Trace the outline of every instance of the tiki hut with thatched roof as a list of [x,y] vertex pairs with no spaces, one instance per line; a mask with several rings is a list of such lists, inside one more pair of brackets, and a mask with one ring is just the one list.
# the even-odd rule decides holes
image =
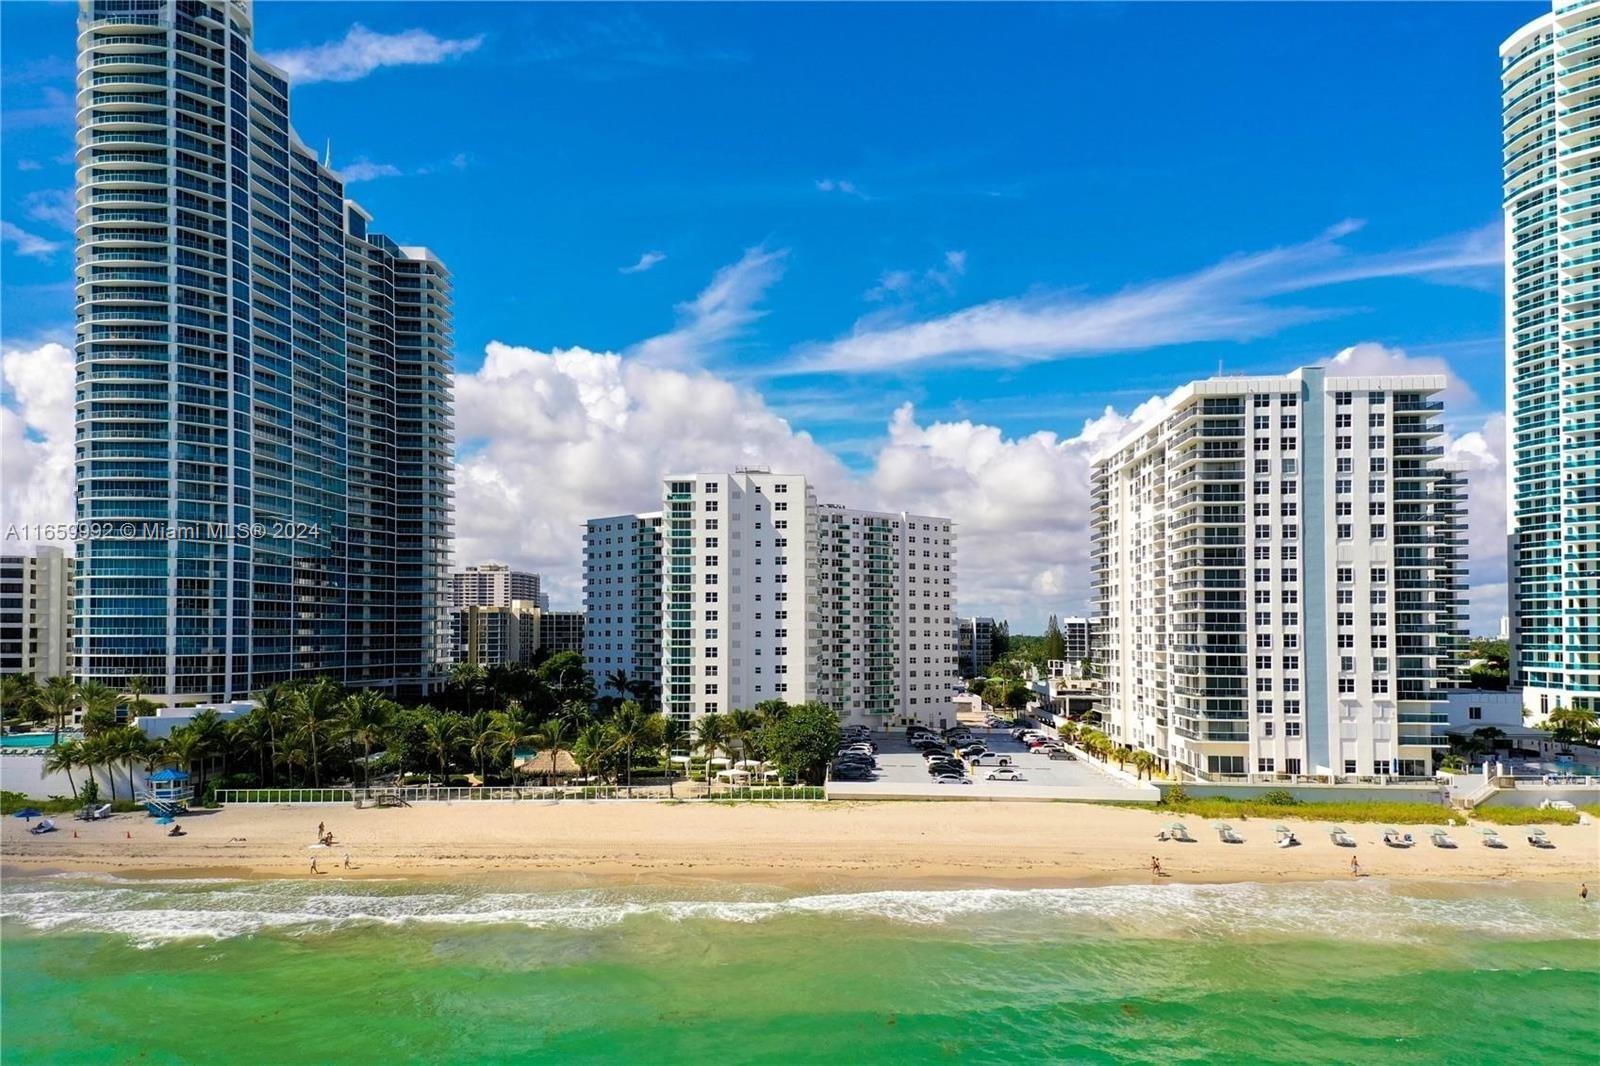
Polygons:
[[519,773],[533,777],[546,779],[555,778],[569,778],[580,775],[582,771],[570,752],[564,749],[557,749],[555,756],[553,774],[550,751],[542,751],[518,762],[515,767]]

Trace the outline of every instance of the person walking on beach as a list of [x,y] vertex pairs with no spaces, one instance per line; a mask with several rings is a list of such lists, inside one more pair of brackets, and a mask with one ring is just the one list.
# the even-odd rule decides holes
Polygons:
[[1587,883],[1585,882],[1580,885],[1580,892],[1579,894],[1581,903],[1586,903],[1588,898],[1588,890]]
[[1159,857],[1152,855],[1150,866],[1151,873],[1155,876],[1162,876],[1163,873]]
[[343,854],[342,868],[349,869],[351,864],[350,861],[350,856],[347,850]]
[[320,820],[317,829],[317,838],[320,842],[325,834],[325,823]]
[[317,860],[316,856],[312,856],[310,860],[310,872],[313,874],[320,874],[321,872],[317,866]]
[[1361,876],[1359,863],[1357,857],[1353,855],[1350,861],[1350,872],[1353,877],[1357,877]]

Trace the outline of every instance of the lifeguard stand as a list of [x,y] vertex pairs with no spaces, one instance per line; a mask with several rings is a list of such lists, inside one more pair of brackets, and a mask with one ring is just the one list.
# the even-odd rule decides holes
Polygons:
[[141,798],[150,814],[157,817],[170,817],[187,810],[187,805],[192,796],[192,788],[189,783],[190,775],[180,770],[169,768],[152,773],[146,780],[146,788]]

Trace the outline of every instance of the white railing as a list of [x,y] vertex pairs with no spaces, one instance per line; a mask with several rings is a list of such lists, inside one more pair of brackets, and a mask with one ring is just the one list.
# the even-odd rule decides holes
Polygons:
[[665,785],[634,786],[608,785],[434,787],[427,786],[307,788],[222,789],[215,791],[215,800],[222,805],[349,805],[378,806],[387,801],[406,804],[433,803],[531,802],[548,803],[567,801],[701,802],[710,801],[771,802],[816,802],[826,799],[822,786],[768,786],[716,785],[708,792],[679,783],[670,793]]

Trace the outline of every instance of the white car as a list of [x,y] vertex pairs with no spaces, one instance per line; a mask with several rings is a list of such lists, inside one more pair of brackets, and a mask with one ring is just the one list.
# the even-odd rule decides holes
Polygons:
[[934,783],[943,785],[948,784],[953,784],[970,785],[972,782],[970,778],[964,776],[952,774],[943,774],[934,778]]
[[994,781],[1023,781],[1027,779],[1019,771],[1008,767],[1002,767],[987,774],[985,780]]

